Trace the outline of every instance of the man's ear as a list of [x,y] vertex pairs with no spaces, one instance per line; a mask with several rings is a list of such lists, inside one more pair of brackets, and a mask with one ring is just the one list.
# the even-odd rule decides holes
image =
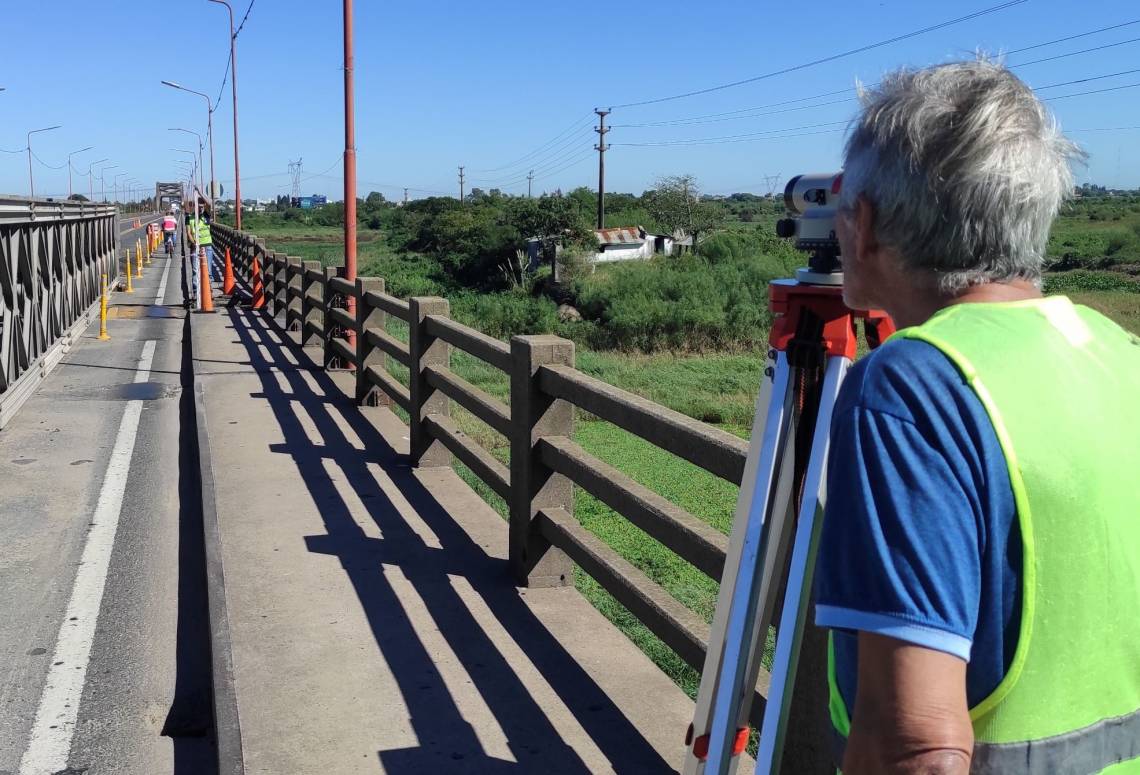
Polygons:
[[855,204],[853,215],[855,238],[856,260],[860,263],[864,263],[879,252],[880,246],[875,235],[874,223],[875,219],[874,207],[866,197],[860,195]]

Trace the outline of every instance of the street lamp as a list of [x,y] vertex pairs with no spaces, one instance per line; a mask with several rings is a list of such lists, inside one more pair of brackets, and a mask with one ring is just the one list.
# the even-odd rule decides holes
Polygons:
[[[199,158],[199,155],[192,151],[184,149],[176,149],[172,148],[168,150],[180,153],[189,154],[192,160]],[[198,184],[200,188],[202,185],[202,166],[199,162],[194,165],[198,171]]]
[[96,165],[109,160],[110,159],[105,158],[103,159],[94,161],[89,166],[88,172],[89,182],[89,195],[88,200],[93,202],[93,185],[92,168]]
[[32,130],[27,133],[27,143],[26,148],[28,156],[29,181],[30,191],[30,198],[34,199],[34,184],[32,162],[32,152],[30,142],[32,134],[49,131],[60,128],[61,125],[54,126]]
[[210,151],[210,166],[211,174],[210,197],[211,209],[213,209],[213,201],[215,185],[214,170],[214,158],[212,136],[212,115],[214,107],[208,94],[190,89],[175,83],[163,80],[161,83],[170,87],[201,96],[206,100],[208,109],[208,129],[207,133]]
[[203,140],[202,135],[194,131],[182,128],[169,128],[168,131],[178,131],[191,134],[198,138],[198,166],[200,170],[202,167],[202,161],[201,152],[203,148]]
[[119,167],[116,165],[110,165],[105,167],[100,171],[101,189],[101,198],[104,203],[106,203],[105,186],[105,174],[108,170]]
[[240,174],[238,144],[238,110],[236,90],[236,37],[234,32],[233,15],[233,10],[227,0],[209,0],[213,2],[224,5],[229,13],[230,44],[231,58],[231,87],[233,106],[233,138],[235,183],[235,190],[234,194],[236,207],[235,214],[235,229],[242,230],[242,204],[240,184]]
[[118,173],[113,176],[113,187],[114,197],[116,205],[119,205],[119,200],[118,181],[120,177],[125,177],[128,173]]
[[67,162],[68,166],[69,182],[69,200],[73,196],[72,179],[72,175],[71,156],[84,152],[93,148],[93,146],[88,146],[88,147],[74,151],[68,154]]

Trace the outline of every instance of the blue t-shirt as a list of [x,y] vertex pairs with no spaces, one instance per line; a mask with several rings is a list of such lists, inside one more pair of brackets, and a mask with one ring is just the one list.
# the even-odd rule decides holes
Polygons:
[[954,655],[967,661],[967,699],[971,708],[995,690],[1013,658],[1020,623],[1022,544],[1006,462],[986,410],[951,361],[931,344],[896,338],[851,367],[834,409],[828,467],[828,496],[816,574],[816,623],[834,632],[837,683],[850,712],[855,706],[858,631],[872,632]]

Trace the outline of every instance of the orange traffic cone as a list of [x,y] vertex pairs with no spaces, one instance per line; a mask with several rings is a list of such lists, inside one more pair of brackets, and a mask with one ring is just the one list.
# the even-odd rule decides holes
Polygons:
[[260,265],[256,254],[253,258],[251,277],[252,294],[251,309],[259,309],[263,307],[265,303],[264,294],[264,288],[261,275]]
[[209,269],[206,257],[206,253],[204,249],[200,249],[200,281],[199,285],[200,297],[200,311],[204,313],[209,312],[214,312],[214,307],[210,282]]
[[223,294],[228,295],[232,295],[235,289],[236,282],[234,275],[230,250],[227,246],[225,253],[223,288]]

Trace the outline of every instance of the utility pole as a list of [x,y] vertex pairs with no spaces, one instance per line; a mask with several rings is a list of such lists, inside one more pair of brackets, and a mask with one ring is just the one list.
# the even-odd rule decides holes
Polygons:
[[458,169],[459,197],[461,204],[464,200],[464,166],[460,165]]
[[529,171],[527,178],[528,182],[528,198],[532,198],[532,183],[534,175],[533,169]]
[[594,109],[599,118],[599,125],[593,130],[599,134],[599,141],[595,148],[599,153],[599,169],[597,223],[597,229],[604,229],[604,154],[608,147],[605,142],[605,136],[610,130],[604,125],[605,117],[612,111],[608,110]]

